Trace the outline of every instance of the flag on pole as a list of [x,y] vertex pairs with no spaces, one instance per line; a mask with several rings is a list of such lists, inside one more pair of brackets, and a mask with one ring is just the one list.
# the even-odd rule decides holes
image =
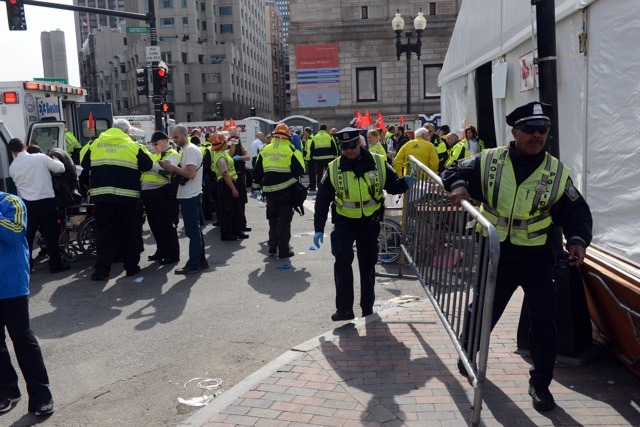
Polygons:
[[359,111],[359,110],[356,109],[356,113],[355,118],[354,127],[359,128],[363,127],[362,126],[362,123],[363,117]]
[[380,112],[380,110],[377,111],[377,116],[375,124],[375,128],[377,129],[381,129],[386,132],[387,130],[387,128],[382,116]]
[[404,114],[402,114],[399,122],[401,124],[399,125],[404,125],[405,121],[405,117]]
[[229,127],[236,127],[236,124],[234,120],[232,119],[234,118],[230,118]]
[[371,112],[367,109],[366,113],[362,122],[362,126],[363,128],[366,127],[371,126],[373,123],[370,113]]
[[226,118],[225,118],[223,123],[222,130],[224,131],[228,130],[229,126],[228,126]]

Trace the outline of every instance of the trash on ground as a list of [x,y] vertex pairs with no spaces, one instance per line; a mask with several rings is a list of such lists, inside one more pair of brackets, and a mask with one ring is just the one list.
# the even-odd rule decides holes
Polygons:
[[291,268],[291,265],[289,264],[284,264],[278,267],[277,268],[277,269],[286,270]]
[[139,278],[135,278],[133,281],[137,283],[140,283],[144,281],[144,277],[137,277]]
[[389,300],[387,301],[397,304],[403,304],[418,301],[420,300],[420,297],[411,295],[403,295],[396,297]]
[[319,247],[318,249],[315,245],[311,245],[308,250],[313,251],[315,251],[319,249]]
[[180,403],[191,406],[206,406],[212,400],[220,395],[222,391],[214,392],[222,385],[222,379],[218,378],[202,378],[198,377],[190,380],[183,385],[183,390],[186,390],[188,384],[189,384],[197,380],[196,387],[201,390],[201,395],[196,397],[184,399],[180,398],[177,399]]

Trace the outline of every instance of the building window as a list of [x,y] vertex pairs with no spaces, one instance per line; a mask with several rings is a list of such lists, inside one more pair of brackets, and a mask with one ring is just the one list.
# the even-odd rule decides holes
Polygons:
[[187,27],[189,26],[189,22],[188,17],[182,17],[182,23],[183,27]]
[[220,7],[219,8],[219,15],[222,16],[232,16],[232,7],[230,6],[222,6]]
[[182,63],[185,64],[187,64],[187,54],[186,52],[182,52],[181,55],[182,59]]
[[368,6],[362,6],[361,9],[361,15],[362,19],[368,19]]
[[191,93],[185,93],[185,97],[186,103],[191,103]]
[[161,9],[172,9],[173,7],[173,0],[160,0],[159,4]]
[[221,73],[203,73],[202,76],[202,83],[205,84],[215,84],[220,83],[221,79]]
[[440,97],[440,89],[438,86],[438,78],[439,74],[442,69],[442,64],[432,64],[423,66],[424,84],[424,98],[436,98]]
[[357,102],[370,101],[377,101],[377,89],[376,85],[377,79],[377,71],[375,67],[356,68],[356,96]]
[[220,24],[220,34],[232,34],[233,32],[233,24]]
[[187,85],[191,84],[190,83],[190,74],[186,73],[184,75],[184,83]]
[[206,2],[201,2],[200,5],[200,10],[201,12],[205,12],[206,10]]
[[203,95],[203,102],[207,103],[208,102],[214,102],[219,101],[220,96],[219,98],[220,93],[218,92],[204,92]]
[[207,29],[207,23],[206,21],[202,21],[202,31],[206,31]]
[[434,2],[430,2],[429,5],[429,15],[436,15],[436,3]]
[[193,113],[187,113],[187,122],[191,122],[192,120]]
[[162,53],[161,56],[162,56],[162,60],[167,64],[172,64],[172,57],[171,53]]
[[183,0],[181,1],[182,5],[182,8],[187,8],[187,0]]
[[175,27],[175,25],[174,18],[161,18],[160,20],[162,29],[163,28],[171,28]]

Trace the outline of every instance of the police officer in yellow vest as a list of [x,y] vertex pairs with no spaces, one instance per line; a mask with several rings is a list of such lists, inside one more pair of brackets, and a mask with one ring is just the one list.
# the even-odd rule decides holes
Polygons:
[[296,184],[299,178],[305,171],[302,153],[295,149],[290,140],[290,131],[286,124],[282,123],[276,126],[273,132],[273,138],[270,144],[264,146],[258,157],[253,174],[254,188],[262,187],[262,192],[267,201],[267,210],[266,214],[269,224],[268,250],[270,254],[276,254],[280,259],[293,257],[294,253],[289,246],[291,235],[291,223],[293,216],[294,208],[291,204],[291,195],[292,186]]
[[[327,126],[321,123],[318,134],[314,135],[308,149],[309,158],[313,163],[315,171],[309,170],[310,182],[309,191],[316,191],[316,183],[319,183],[322,176],[327,167],[328,164],[339,155],[337,145],[333,137],[327,131]],[[315,178],[312,179],[311,174],[315,172]]]
[[[443,172],[444,187],[451,192],[451,203],[458,206],[461,199],[472,199],[480,201],[483,215],[495,225],[501,242],[493,309],[492,326],[497,323],[517,287],[522,286],[525,294],[531,323],[530,344],[533,365],[530,371],[529,391],[536,411],[550,411],[556,406],[548,387],[552,379],[556,355],[557,339],[554,317],[556,296],[556,287],[552,276],[554,257],[551,245],[550,233],[553,224],[562,227],[568,253],[569,265],[577,267],[583,262],[586,248],[592,239],[592,219],[589,207],[569,178],[570,169],[544,149],[551,122],[552,106],[539,102],[531,102],[516,109],[506,117],[507,124],[511,126],[514,140],[509,145],[486,150],[475,156],[458,162],[454,167]],[[471,341],[463,332],[462,342]]]
[[150,157],[154,162],[151,170],[142,174],[141,194],[150,228],[156,242],[156,252],[147,258],[151,261],[157,261],[161,264],[171,264],[179,262],[180,250],[177,231],[178,203],[176,197],[176,189],[171,185],[169,173],[159,166],[158,161],[166,160],[178,167],[180,160],[180,154],[169,144],[168,137],[164,132],[158,131],[151,136],[151,142],[155,151]]
[[354,257],[353,244],[356,243],[361,286],[360,303],[363,317],[372,314],[375,298],[374,289],[375,265],[378,259],[378,246],[377,241],[384,210],[384,190],[391,194],[403,193],[415,182],[412,176],[399,178],[383,156],[368,151],[360,146],[359,130],[354,128],[344,128],[336,134],[342,151],[341,156],[330,163],[319,187],[315,204],[314,227],[315,231],[314,244],[318,249],[323,242],[325,225],[331,204],[334,229],[331,234],[331,250],[335,258],[334,269],[336,292],[336,312],[330,317],[334,321],[350,320],[355,318],[353,309],[354,292],[352,264]]
[[227,139],[223,133],[219,132],[215,132],[210,139],[213,152],[211,167],[217,178],[216,186],[217,196],[216,210],[222,241],[235,241],[241,238],[248,238],[249,236],[242,232],[242,225],[240,191],[247,191],[243,188],[239,188],[238,182],[238,175],[235,168],[233,159],[227,151],[228,147]]
[[124,119],[116,119],[113,123],[113,127],[101,133],[88,149],[81,163],[83,169],[82,174],[90,176],[90,197],[95,206],[96,241],[97,257],[91,277],[92,280],[108,280],[117,242],[122,250],[122,258],[127,277],[139,273],[140,250],[137,239],[139,224],[138,205],[141,187],[141,173],[151,170],[153,162],[143,147],[131,140],[128,134],[130,123]]

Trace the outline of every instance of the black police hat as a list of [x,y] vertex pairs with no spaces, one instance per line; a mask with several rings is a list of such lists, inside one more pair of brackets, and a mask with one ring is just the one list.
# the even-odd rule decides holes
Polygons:
[[360,130],[352,127],[346,127],[337,132],[335,135],[339,144],[346,143],[356,140],[359,140]]
[[551,118],[553,111],[553,107],[549,104],[536,101],[537,102],[531,102],[515,109],[510,114],[506,116],[506,121],[508,125],[513,127],[525,125],[538,126],[551,125]]
[[169,139],[167,135],[163,132],[161,131],[157,131],[153,133],[151,137],[151,143],[156,142],[160,140],[167,140]]

